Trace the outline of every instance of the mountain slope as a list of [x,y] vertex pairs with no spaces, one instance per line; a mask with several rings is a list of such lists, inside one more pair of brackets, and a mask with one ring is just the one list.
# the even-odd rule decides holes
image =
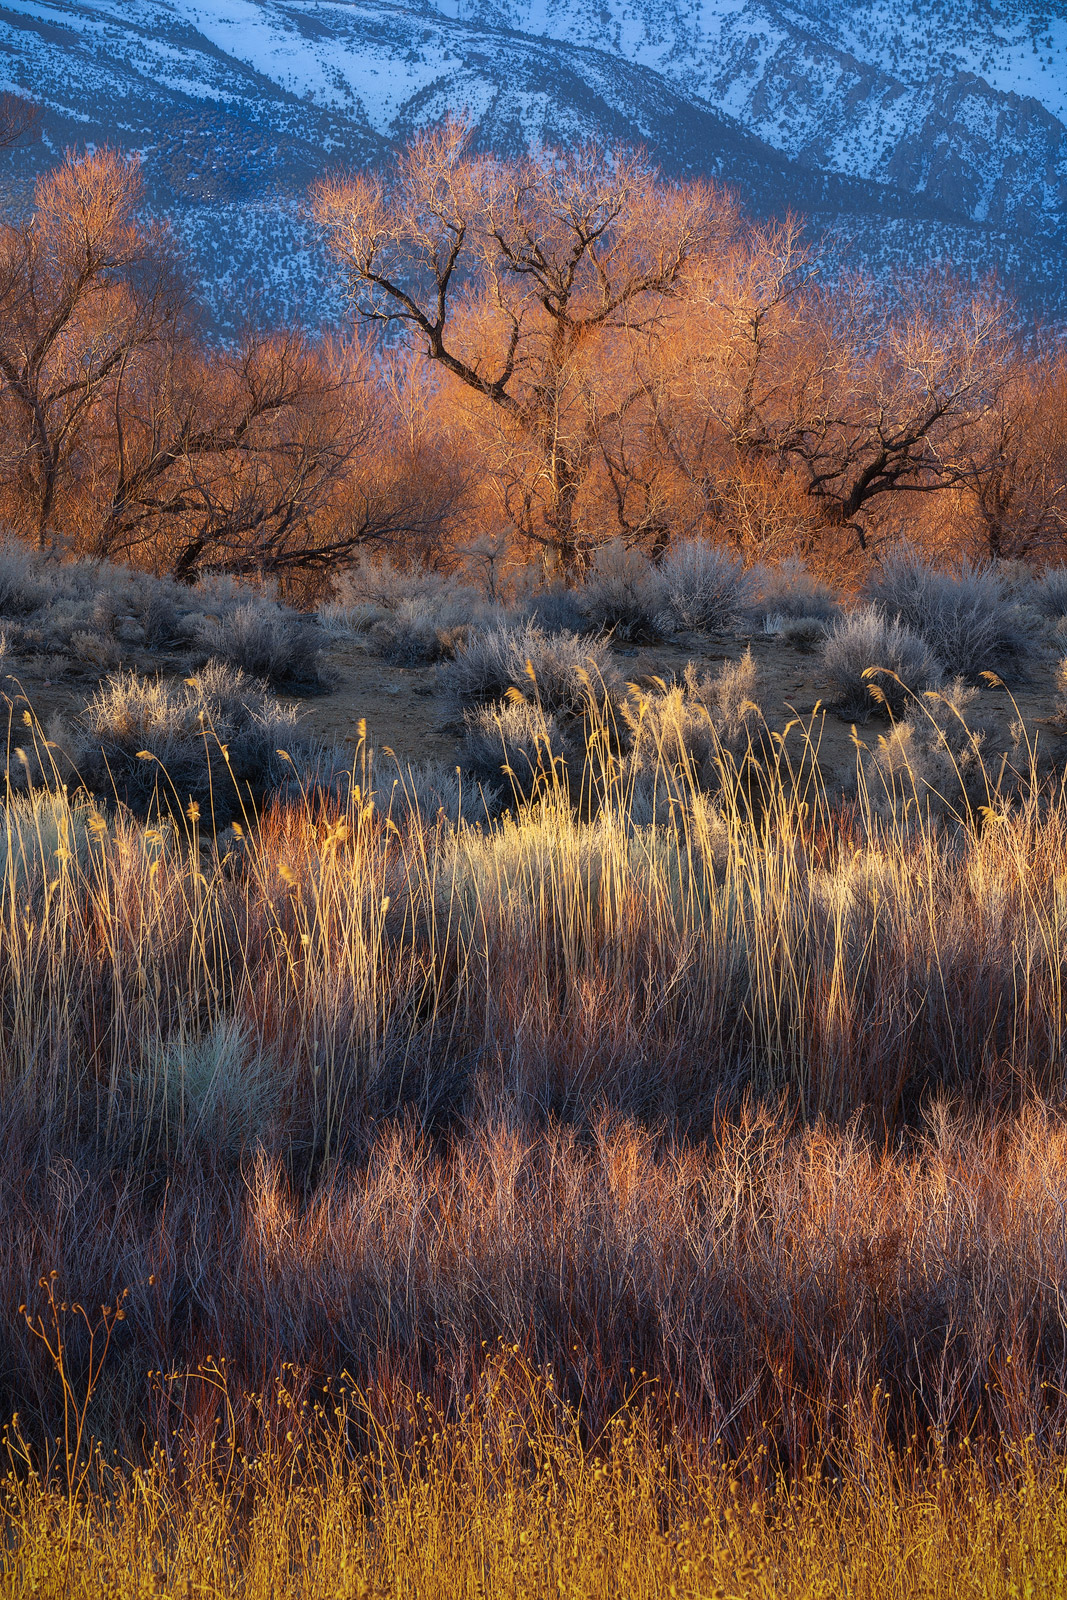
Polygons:
[[[903,20],[881,0],[849,6],[835,0],[608,0],[583,9],[558,0],[214,0],[8,0],[0,5],[0,80],[44,103],[45,158],[69,144],[113,142],[140,151],[150,197],[188,246],[224,329],[253,314],[317,322],[340,314],[336,285],[301,209],[309,182],[324,169],[377,163],[416,128],[453,110],[471,113],[480,146],[506,154],[529,146],[572,145],[588,137],[645,145],[669,173],[711,173],[734,184],[753,208],[767,213],[791,206],[828,224],[872,264],[914,265],[934,255],[974,273],[995,266],[1038,303],[1061,295],[1067,190],[1067,139],[1052,70],[1041,67],[1041,97],[1019,95],[1032,30],[1034,59],[1054,59],[1067,22],[1035,23],[1030,11],[1006,17],[988,2],[932,0],[957,17],[921,52],[918,13]],[[36,158],[26,151],[9,163],[7,205],[23,205]]]
[[[1028,231],[1062,232],[1067,205],[1067,13],[1060,0],[1060,14],[985,0],[930,0],[921,7],[880,0],[621,0],[605,0],[597,9],[576,7],[567,0],[458,0],[460,16],[603,49],[651,68],[692,98],[736,119],[749,131],[805,166],[901,185],[973,220]],[[455,9],[456,0],[440,0],[443,9]]]

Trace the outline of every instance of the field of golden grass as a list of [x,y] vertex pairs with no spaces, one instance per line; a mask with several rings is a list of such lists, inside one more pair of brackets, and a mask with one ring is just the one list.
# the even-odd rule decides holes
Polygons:
[[845,1480],[817,1473],[768,1489],[744,1462],[696,1464],[651,1439],[643,1419],[618,1419],[599,1440],[582,1441],[577,1420],[529,1381],[496,1363],[469,1409],[454,1423],[439,1422],[415,1447],[414,1459],[401,1463],[375,1429],[360,1467],[340,1458],[335,1444],[323,1444],[309,1470],[292,1444],[277,1440],[251,1463],[215,1457],[181,1478],[162,1464],[116,1474],[94,1467],[91,1492],[80,1494],[72,1520],[68,1497],[33,1480],[11,1480],[4,1511],[12,1553],[0,1593],[127,1598],[199,1595],[247,1600],[287,1595],[329,1600],[386,1595],[431,1600],[548,1596],[606,1597],[794,1597],[800,1600],[888,1600],[917,1595],[951,1600],[1063,1594],[1067,1579],[1065,1473],[1024,1448],[982,1465],[966,1454],[954,1464],[916,1468],[881,1451]]
[[208,815],[133,817],[55,789],[8,797],[1,834],[0,1406],[9,1416],[0,1593],[46,1595],[1034,1595],[1066,1591],[1067,1125],[1062,1117],[1067,936],[1067,802],[1035,765],[935,798],[897,765],[877,795],[862,761],[854,800],[830,803],[804,727],[723,760],[711,794],[666,744],[640,800],[620,779],[607,724],[592,727],[581,777],[548,770],[531,804],[491,827],[383,813],[359,764],[349,796],[273,807],[216,837]]

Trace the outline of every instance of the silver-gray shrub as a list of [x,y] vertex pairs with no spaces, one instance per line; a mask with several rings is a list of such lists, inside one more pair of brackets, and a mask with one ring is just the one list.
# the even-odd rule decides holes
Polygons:
[[335,580],[333,601],[319,613],[328,631],[362,633],[373,650],[392,664],[411,667],[427,665],[450,657],[469,630],[489,628],[502,622],[504,610],[473,587],[452,576],[425,569],[398,569],[387,559],[372,561],[366,558]]
[[175,643],[187,644],[191,631],[188,620],[188,597],[172,592],[177,586],[145,584],[134,593],[130,610],[118,623],[119,636],[133,642],[139,641],[150,650],[159,649]]
[[7,617],[20,617],[37,609],[54,589],[41,560],[23,541],[9,535],[0,540],[0,615]]
[[172,580],[104,562],[85,559],[66,561],[45,559],[16,539],[0,542],[0,615],[14,619],[10,637],[11,649],[24,653],[67,653],[88,667],[100,668],[131,651],[176,647],[185,651],[201,631],[249,601],[250,589],[231,578],[189,588]]
[[984,671],[1004,671],[1023,664],[1032,653],[1036,642],[1024,608],[1009,595],[1004,578],[994,566],[976,566],[964,561],[955,573],[937,570],[912,549],[905,546],[891,552],[866,586],[866,596],[886,618],[896,620],[926,641],[948,675],[974,680]]
[[785,623],[807,618],[829,623],[840,614],[840,602],[832,590],[813,576],[801,560],[788,559],[776,566],[755,568],[750,576],[753,589],[751,614],[758,621],[766,617],[774,617]]
[[661,618],[670,597],[663,575],[641,552],[627,548],[621,539],[613,539],[598,548],[585,581],[574,591],[574,598],[581,612],[593,628],[627,640],[659,636]]
[[530,626],[515,628],[499,627],[471,636],[451,660],[440,669],[442,687],[461,703],[503,699],[512,688],[527,699],[538,701],[547,712],[576,714],[593,698],[599,699],[619,688],[619,674],[603,642],[566,633],[549,634]]
[[569,588],[562,584],[556,583],[528,589],[517,598],[515,614],[519,622],[528,624],[546,633],[564,632],[578,635],[592,631],[594,624],[583,608],[580,590]]
[[400,602],[395,610],[377,618],[367,631],[368,641],[375,652],[392,665],[411,667],[425,666],[451,658],[468,636],[475,621],[484,623],[490,613],[476,600],[473,607],[461,597],[443,593],[432,600],[408,599]]
[[99,795],[117,798],[141,813],[155,804],[183,809],[194,800],[204,813],[211,806],[217,822],[231,819],[249,797],[258,798],[289,779],[293,767],[279,751],[291,751],[296,759],[306,758],[311,747],[298,733],[296,711],[283,707],[266,693],[264,686],[237,670],[213,660],[191,679],[175,681],[124,673],[108,679],[88,702],[69,751],[83,785]]
[[206,622],[201,631],[202,642],[209,655],[273,686],[294,685],[317,688],[321,682],[321,633],[314,619],[272,601],[251,599],[228,611],[219,619]]
[[403,601],[429,601],[457,587],[449,576],[430,569],[414,567],[402,568],[396,566],[386,557],[375,560],[364,554],[352,567],[345,569],[336,576],[333,586],[333,603],[340,608],[373,605],[386,610],[393,610]]
[[894,620],[888,620],[876,606],[866,606],[846,616],[830,630],[821,648],[823,673],[831,700],[841,712],[861,720],[885,706],[895,718],[902,717],[916,696],[941,685],[944,675],[942,666],[926,640]]
[[666,633],[688,630],[718,631],[736,627],[742,622],[753,595],[753,582],[739,558],[723,548],[698,539],[689,539],[674,545],[662,560],[658,570],[663,586],[663,607],[658,620],[661,630]]
[[529,799],[538,786],[552,781],[560,775],[560,764],[567,759],[567,741],[555,717],[541,706],[516,697],[501,705],[483,705],[466,713],[466,733],[461,754],[462,766],[475,779],[487,784],[509,784],[517,799]]
[[825,639],[829,631],[829,624],[824,618],[801,616],[794,619],[784,621],[780,630],[780,636],[783,642],[802,653],[812,653]]
[[1028,601],[1040,615],[1052,621],[1056,621],[1067,618],[1067,565],[1047,568],[1032,586],[1027,595]]

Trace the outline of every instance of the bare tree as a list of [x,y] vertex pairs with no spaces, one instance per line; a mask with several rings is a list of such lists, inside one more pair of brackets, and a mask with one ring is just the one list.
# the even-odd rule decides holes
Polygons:
[[692,254],[734,226],[733,203],[708,185],[665,186],[642,157],[589,149],[508,163],[470,158],[466,128],[453,122],[417,138],[404,153],[390,182],[377,175],[326,182],[316,192],[316,212],[349,272],[354,303],[361,318],[398,325],[421,342],[425,356],[495,411],[505,448],[505,503],[516,528],[566,569],[581,568],[596,534],[580,525],[578,498],[598,450],[590,418],[589,389],[606,346],[629,330],[649,326],[680,287]]
[[851,528],[862,546],[865,542],[864,513],[879,497],[889,493],[929,494],[942,492],[967,474],[963,450],[974,429],[995,405],[1003,382],[1009,340],[1008,317],[1002,304],[937,277],[892,302],[868,279],[856,278],[827,291],[807,291],[797,309],[793,334],[786,347],[790,375],[769,404],[757,404],[738,442],[749,451],[787,463],[829,527]]
[[777,553],[803,543],[816,519],[811,508],[803,509],[792,473],[765,451],[770,420],[792,416],[796,408],[795,386],[799,368],[798,308],[816,273],[817,257],[798,220],[789,216],[782,222],[746,226],[723,250],[703,255],[691,276],[688,294],[661,335],[641,349],[635,366],[645,390],[650,457],[672,472],[675,485],[670,520],[677,529],[725,539],[749,559],[762,559],[776,543]]
[[35,103],[11,92],[0,93],[0,148],[8,148],[27,136],[32,136],[37,130],[40,120],[40,109]]
[[748,517],[771,487],[767,474],[779,474],[786,491],[771,517],[793,523],[799,543],[835,542],[842,533],[864,546],[871,510],[887,494],[930,495],[966,481],[970,470],[967,447],[1002,392],[1011,347],[1009,314],[995,297],[967,292],[941,276],[889,293],[860,275],[824,287],[817,279],[818,256],[794,218],[751,230],[709,266],[708,277],[694,289],[689,323],[678,340],[674,361],[662,359],[648,381],[654,423],[663,447],[694,491],[709,524],[742,542]]
[[1043,347],[1025,358],[1020,354],[1012,364],[996,403],[968,439],[961,455],[968,472],[964,487],[964,501],[980,535],[984,553],[992,557],[1023,558],[1061,556],[1067,536],[1067,358],[1054,343],[1051,349]]
[[[96,554],[138,560],[188,579],[207,566],[259,573],[323,569],[362,542],[396,531],[410,519],[411,501],[393,473],[393,495],[383,494],[372,439],[382,446],[383,411],[364,370],[356,371],[292,334],[248,338],[234,351],[207,346],[166,238],[139,223],[141,188],[137,167],[111,150],[80,158],[71,156],[37,184],[35,213],[25,225],[0,229],[0,477],[11,521],[42,543],[61,536]],[[361,475],[354,464],[361,453],[372,468]],[[330,503],[344,481],[343,509]]]
[[250,336],[235,350],[211,351],[196,341],[178,341],[132,363],[120,382],[102,451],[109,462],[108,497],[99,514],[94,546],[96,554],[145,561],[188,581],[207,569],[288,577],[324,573],[365,545],[423,536],[428,515],[436,521],[449,490],[439,485],[430,510],[398,442],[398,420],[389,405],[389,389],[356,346],[311,346],[292,332],[270,337]]
[[114,408],[115,466],[109,502],[97,535],[97,553],[127,555],[150,548],[181,579],[193,578],[205,566],[272,572],[293,555],[293,545],[345,461],[347,445],[336,390],[302,339],[292,334],[267,339],[251,337],[235,352],[210,353],[176,340],[156,360],[133,366],[121,375]]
[[136,167],[112,150],[104,150],[80,159],[69,156],[58,169],[37,181],[35,214],[24,226],[0,228],[0,416],[3,420],[6,458],[2,465],[18,520],[43,544],[94,410],[112,393],[132,353],[157,341],[162,327],[174,318],[181,295],[166,249],[135,220],[142,189]]
[[868,280],[857,280],[830,294],[818,294],[805,309],[811,337],[810,358],[798,362],[791,409],[752,436],[756,449],[787,461],[829,525],[852,528],[864,544],[863,511],[885,493],[932,494],[961,482],[967,475],[966,445],[974,431],[997,404],[1010,354],[1010,320],[1004,305],[984,295],[975,296],[944,280],[935,279],[886,308],[883,297]]

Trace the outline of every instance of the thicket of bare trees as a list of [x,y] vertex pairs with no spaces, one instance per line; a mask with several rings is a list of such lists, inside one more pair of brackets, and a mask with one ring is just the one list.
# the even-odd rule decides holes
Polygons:
[[[472,154],[463,126],[450,124],[417,137],[390,170],[321,184],[313,204],[350,283],[355,326],[347,340],[310,339],[292,330],[253,334],[228,349],[212,344],[166,229],[143,222],[138,167],[110,150],[67,160],[39,182],[31,220],[0,230],[0,517],[37,542],[125,559],[188,579],[209,568],[262,574],[313,587],[363,546],[386,545],[401,559],[439,562],[486,529],[560,574],[580,574],[611,537],[656,555],[677,538],[700,533],[753,561],[802,553],[816,569],[863,565],[882,540],[905,531],[913,544],[983,556],[1055,560],[1067,553],[1067,362],[1055,337],[1021,342],[1011,307],[998,293],[964,289],[942,274],[890,289],[860,275],[827,280],[817,246],[795,218],[757,226],[714,184],[668,184],[638,155],[589,150],[506,162]],[[0,137],[21,132],[25,111],[0,106]]]
[[250,334],[233,349],[215,349],[204,337],[193,296],[166,231],[140,222],[141,184],[137,166],[111,150],[70,158],[38,182],[33,215],[25,225],[0,229],[0,503],[5,519],[42,546],[55,541],[103,557],[130,559],[187,579],[208,568],[284,576],[320,572],[365,542],[387,538],[425,540],[429,529],[439,527],[455,494],[454,476],[396,444],[404,422],[395,392],[374,378],[359,344],[311,343],[299,333]]
[[657,427],[686,483],[697,492],[706,522],[751,554],[797,539],[809,556],[834,543],[837,529],[863,550],[885,496],[926,497],[969,483],[974,472],[973,444],[1004,397],[1012,356],[1007,307],[934,276],[889,298],[870,280],[855,276],[827,287],[818,281],[816,256],[795,221],[746,231],[694,286],[681,345],[671,362],[653,362],[650,381]]
[[949,503],[952,540],[975,553],[1048,557],[1064,545],[1067,393],[1062,357],[1023,352],[1009,303],[993,292],[964,289],[942,273],[890,290],[859,274],[824,283],[817,249],[794,218],[763,227],[744,222],[730,196],[711,185],[667,184],[634,156],[591,151],[508,163],[471,155],[461,126],[453,124],[415,140],[392,174],[326,183],[317,192],[317,210],[348,273],[356,317],[400,327],[414,359],[442,371],[441,401],[479,446],[478,489],[497,519],[556,566],[579,571],[602,540],[616,535],[656,552],[677,535],[698,532],[730,543],[748,559],[802,553],[819,563],[855,559],[885,530],[905,525],[916,543],[935,525],[942,537]]

